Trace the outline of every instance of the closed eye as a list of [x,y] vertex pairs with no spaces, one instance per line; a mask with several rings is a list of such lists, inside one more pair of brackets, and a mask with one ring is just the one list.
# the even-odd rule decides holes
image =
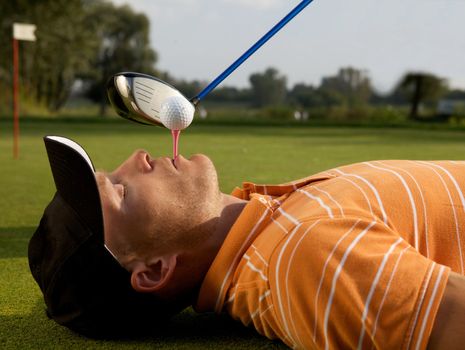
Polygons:
[[121,199],[124,199],[126,195],[127,191],[126,186],[122,184],[114,184],[114,187],[118,194]]

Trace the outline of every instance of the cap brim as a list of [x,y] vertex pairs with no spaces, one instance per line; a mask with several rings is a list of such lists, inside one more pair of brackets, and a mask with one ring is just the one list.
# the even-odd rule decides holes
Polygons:
[[70,207],[71,206],[77,214],[93,233],[99,235],[102,242],[104,241],[103,234],[103,218],[98,188],[95,177],[95,169],[90,158],[83,148],[78,144],[70,139],[59,136],[45,136],[44,141],[57,191]]

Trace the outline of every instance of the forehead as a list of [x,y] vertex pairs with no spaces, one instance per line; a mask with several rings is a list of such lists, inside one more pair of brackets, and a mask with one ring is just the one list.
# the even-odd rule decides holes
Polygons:
[[[117,256],[113,250],[111,250],[108,244],[108,239],[114,235],[109,234],[110,229],[109,224],[109,220],[116,220],[113,211],[108,207],[112,205],[109,203],[107,191],[105,190],[107,187],[109,182],[108,173],[104,171],[100,170],[95,172],[95,177],[100,195],[102,206],[102,212],[104,220],[104,232],[105,242],[104,246],[113,257],[121,264],[121,260]],[[115,240],[113,237],[113,241]]]

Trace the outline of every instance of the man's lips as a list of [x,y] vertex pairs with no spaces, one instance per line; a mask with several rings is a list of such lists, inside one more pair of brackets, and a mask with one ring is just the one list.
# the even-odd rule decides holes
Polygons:
[[152,158],[148,152],[144,151],[144,155],[143,159],[144,163],[144,167],[148,169],[148,170],[152,170],[156,168],[158,162],[160,164],[167,163],[171,166],[178,171],[181,166],[182,168],[182,164],[187,161],[191,161],[191,159],[187,159],[181,155],[180,155],[175,159],[173,160],[172,158],[168,157],[161,157],[154,159]]
[[177,157],[174,161],[172,158],[168,157],[161,157],[151,161],[153,168],[156,168],[157,164],[159,166],[165,167],[172,168],[177,171],[179,167],[181,162],[180,157]]
[[178,155],[175,159],[172,159],[172,163],[174,167],[178,170],[181,165],[181,163],[185,161],[186,160],[182,155]]

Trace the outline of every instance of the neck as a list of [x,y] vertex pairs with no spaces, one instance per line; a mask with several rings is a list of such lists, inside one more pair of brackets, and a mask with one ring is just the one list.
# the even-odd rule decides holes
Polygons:
[[211,237],[213,246],[215,247],[214,252],[214,256],[216,256],[228,234],[233,225],[236,221],[239,216],[247,203],[247,201],[239,199],[230,195],[222,194],[222,210],[217,222],[216,229],[214,233]]
[[241,213],[247,203],[248,202],[229,195],[221,194],[221,198],[219,212],[219,216],[213,219],[214,223],[210,227],[212,230],[207,239],[203,241],[198,245],[182,251],[178,257],[178,268],[177,272],[181,278],[178,280],[182,280],[183,288],[194,292],[190,296],[194,301],[197,296],[198,290],[213,261],[224,242],[231,228]]
[[202,280],[219,251],[233,225],[241,213],[247,203],[248,202],[226,194],[221,194],[221,204],[218,217],[214,219],[216,223],[211,227],[215,229],[208,235],[208,239],[201,243],[197,249],[191,250],[192,256],[189,258],[194,258],[198,267],[202,267],[198,270],[202,275]]

